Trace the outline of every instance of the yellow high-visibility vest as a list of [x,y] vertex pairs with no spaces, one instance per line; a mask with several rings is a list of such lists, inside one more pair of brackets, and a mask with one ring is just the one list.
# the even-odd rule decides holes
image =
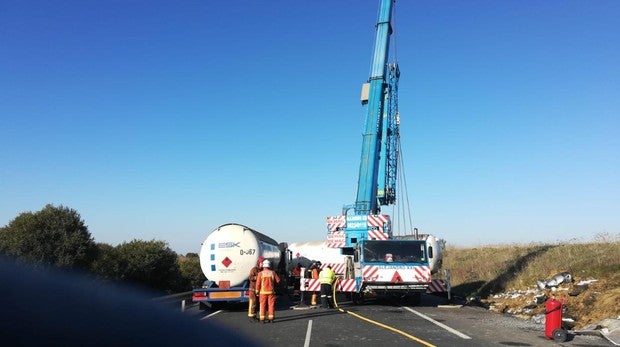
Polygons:
[[335,278],[335,274],[331,269],[326,267],[321,271],[319,275],[319,279],[321,284],[331,284],[334,282]]

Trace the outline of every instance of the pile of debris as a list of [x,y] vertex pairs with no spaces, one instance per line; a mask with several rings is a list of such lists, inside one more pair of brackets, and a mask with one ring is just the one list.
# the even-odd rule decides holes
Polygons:
[[537,323],[544,324],[545,314],[545,302],[550,298],[554,298],[565,303],[563,315],[563,321],[566,329],[572,329],[576,324],[577,318],[572,314],[569,303],[576,300],[571,300],[570,297],[576,297],[586,292],[591,284],[598,281],[595,279],[587,279],[577,282],[573,281],[571,274],[567,272],[561,272],[546,280],[538,280],[535,288],[523,290],[513,290],[499,294],[493,295],[486,299],[480,301],[492,311],[514,315],[526,319],[531,319]]
[[480,300],[481,304],[493,311],[511,315],[530,320],[541,325],[545,325],[545,304],[548,299],[553,298],[563,302],[562,327],[567,330],[586,330],[599,326],[608,319],[616,320],[620,319],[620,309],[618,305],[618,289],[614,284],[592,278],[585,278],[577,281],[569,272],[561,272],[546,280],[537,280],[536,286],[523,290],[511,290],[503,293],[492,295],[485,299]]

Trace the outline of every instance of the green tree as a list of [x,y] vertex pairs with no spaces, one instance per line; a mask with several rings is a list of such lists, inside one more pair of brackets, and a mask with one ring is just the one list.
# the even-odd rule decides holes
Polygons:
[[175,291],[181,277],[176,253],[169,248],[166,242],[153,240],[149,241],[135,240],[118,245],[113,252],[115,270],[117,279],[143,285],[155,289],[170,292]]
[[189,290],[193,288],[201,286],[206,279],[205,275],[203,273],[200,264],[200,260],[197,253],[187,253],[186,257],[180,256],[178,259],[181,274],[183,281],[180,290]]
[[77,211],[61,205],[56,207],[48,203],[42,210],[35,212],[24,212],[11,221],[7,226],[0,228],[0,252],[12,257],[38,265],[51,265],[66,268],[76,268],[87,269],[95,258],[96,245],[87,227]]
[[118,278],[117,274],[118,270],[118,264],[116,248],[115,247],[105,243],[97,243],[96,246],[97,250],[95,259],[91,266],[91,271],[97,275],[102,278],[114,280]]

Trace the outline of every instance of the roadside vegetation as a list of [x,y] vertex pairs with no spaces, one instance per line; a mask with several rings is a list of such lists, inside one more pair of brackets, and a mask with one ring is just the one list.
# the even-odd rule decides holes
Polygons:
[[148,241],[135,239],[115,246],[95,242],[86,225],[76,210],[62,206],[46,205],[41,211],[22,213],[0,229],[0,255],[28,264],[34,268],[51,267],[89,273],[101,280],[124,283],[149,289],[157,295],[162,295],[190,290],[204,281],[197,254],[189,252],[186,256],[179,255],[170,249],[165,241],[155,240]]
[[[503,313],[510,313],[529,318],[544,313],[544,300],[553,297],[566,303],[566,316],[574,319],[577,328],[608,318],[620,317],[620,235],[600,234],[588,242],[573,240],[556,244],[492,245],[477,247],[447,247],[444,256],[444,268],[450,269],[453,294]],[[564,283],[554,289],[548,288],[541,290],[537,286],[537,280],[546,280],[561,272],[569,272],[572,277],[572,283]],[[502,295],[502,293],[513,293],[510,295]],[[542,295],[543,299],[535,300]]]
[[[561,272],[569,272],[574,281],[554,291],[550,289],[544,290],[544,298],[555,297],[566,302],[568,315],[576,319],[576,328],[607,318],[618,318],[620,314],[620,235],[599,234],[590,242],[571,241],[555,244],[535,244],[492,245],[468,248],[448,246],[444,253],[444,268],[451,271],[452,293],[473,303],[477,303],[499,312],[519,315],[528,318],[544,313],[544,301],[536,299],[542,294],[533,290],[537,288],[537,281],[548,279]],[[194,253],[180,255],[171,250],[165,241],[135,239],[115,246],[96,242],[77,211],[63,206],[46,205],[41,211],[21,213],[0,230],[0,256],[6,257],[38,267],[55,267],[90,274],[98,280],[123,283],[148,288],[155,296],[187,291],[202,284],[205,278],[201,270],[198,254]],[[511,295],[501,295],[508,292],[517,292]],[[587,285],[578,285],[585,280]]]

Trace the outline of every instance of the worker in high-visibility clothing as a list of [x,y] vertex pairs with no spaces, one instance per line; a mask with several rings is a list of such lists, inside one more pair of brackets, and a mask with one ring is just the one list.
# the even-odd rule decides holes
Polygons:
[[288,283],[293,283],[293,287],[294,291],[293,290],[293,295],[299,295],[300,293],[300,280],[302,267],[301,263],[298,263],[296,267],[294,267],[291,271],[290,282]]
[[[311,274],[311,279],[315,279],[315,280],[319,279],[319,268],[321,264],[320,262],[316,263],[313,263],[310,270]],[[313,293],[312,291],[311,301],[311,305],[316,307],[317,303],[317,292],[315,291]]]
[[258,257],[257,264],[250,270],[249,279],[249,297],[248,316],[251,321],[255,321],[256,317],[257,300],[258,298],[255,292],[256,290],[256,283],[258,274],[262,269],[262,262],[264,261],[264,257]]
[[[262,264],[263,270],[257,275],[256,290],[256,294],[259,295],[260,306],[259,313],[259,320],[263,323],[270,323],[274,321],[275,304],[276,300],[275,293],[275,285],[280,283],[280,279],[277,273],[271,269],[271,265],[269,260],[264,260]],[[267,311],[267,315],[265,315],[265,311]]]
[[334,308],[334,305],[332,295],[332,286],[334,282],[336,277],[330,265],[328,265],[319,273],[319,278],[321,285],[320,290],[321,288],[321,303],[322,301],[321,308]]

